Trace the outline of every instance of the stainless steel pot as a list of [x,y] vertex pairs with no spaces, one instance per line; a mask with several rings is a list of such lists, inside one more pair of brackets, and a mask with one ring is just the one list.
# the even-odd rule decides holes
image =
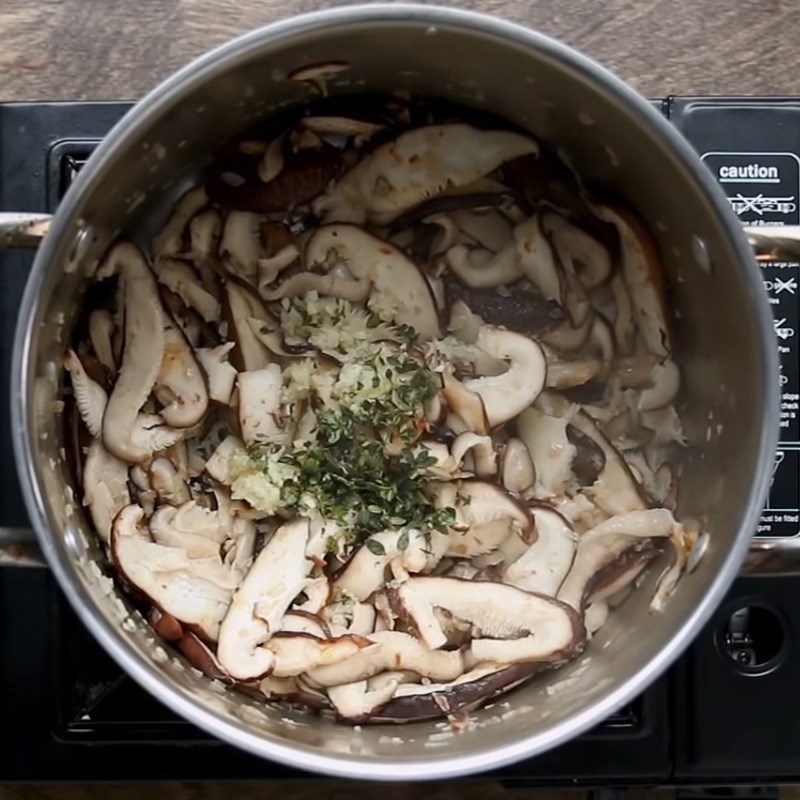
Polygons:
[[[207,731],[250,752],[308,770],[360,778],[411,780],[466,775],[540,753],[591,727],[641,691],[673,662],[712,613],[742,564],[769,485],[776,443],[778,370],[772,320],[753,254],[722,193],[688,145],[648,103],[604,69],[567,47],[524,28],[481,15],[433,6],[371,5],[309,14],[258,30],[216,50],[177,73],[138,104],[101,144],[66,196],[37,255],[20,312],[12,376],[15,453],[28,508],[44,555],[79,616],[120,665],[164,704]],[[287,73],[305,64],[345,59],[352,66],[329,81],[329,91],[398,90],[445,97],[493,111],[555,143],[581,172],[615,186],[653,226],[670,277],[686,394],[683,412],[690,445],[680,455],[680,514],[702,518],[711,537],[708,551],[663,613],[655,614],[648,607],[657,570],[596,635],[584,657],[559,671],[539,678],[474,716],[468,729],[455,736],[433,723],[354,729],[213,687],[164,646],[116,590],[67,479],[58,412],[60,360],[89,273],[113,238],[123,234],[144,241],[159,225],[175,198],[196,179],[213,147],[275,109],[305,102],[309,89],[286,80]]]

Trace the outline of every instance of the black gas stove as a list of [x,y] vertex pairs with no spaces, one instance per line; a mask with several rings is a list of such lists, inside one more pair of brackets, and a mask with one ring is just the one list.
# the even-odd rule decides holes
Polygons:
[[[716,615],[678,665],[639,698],[591,732],[540,757],[509,766],[493,776],[513,784],[623,786],[639,783],[698,786],[800,782],[800,578],[739,578]],[[303,773],[238,752],[179,719],[144,692],[109,659],[74,616],[46,570],[4,568],[0,570],[0,780],[280,778],[305,777]],[[749,225],[800,224],[800,99],[668,98],[655,104],[689,138],[724,188],[737,215]],[[52,211],[98,141],[130,106],[120,103],[40,104],[0,104],[0,210]],[[781,444],[775,463],[772,492],[757,535],[800,536],[800,424],[798,420],[800,264],[765,262],[761,267],[774,311],[776,339],[782,362]],[[13,329],[32,255],[0,252],[0,420],[8,420],[8,387]],[[0,425],[0,525],[27,525],[12,456],[8,423]]]

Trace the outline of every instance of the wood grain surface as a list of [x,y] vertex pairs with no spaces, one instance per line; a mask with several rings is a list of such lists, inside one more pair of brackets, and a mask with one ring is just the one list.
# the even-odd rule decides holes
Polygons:
[[[580,0],[449,0],[450,4],[491,13],[540,29],[582,50],[604,63],[646,94],[800,94],[800,2],[794,0]],[[136,99],[182,65],[212,47],[250,29],[293,14],[345,4],[339,0],[55,0],[0,0],[0,100],[47,99]]]

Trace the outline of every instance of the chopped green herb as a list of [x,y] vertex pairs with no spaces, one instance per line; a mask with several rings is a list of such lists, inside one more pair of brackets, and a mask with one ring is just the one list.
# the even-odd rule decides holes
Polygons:
[[384,546],[378,540],[370,538],[366,540],[365,544],[367,548],[371,553],[375,555],[380,556],[387,555]]

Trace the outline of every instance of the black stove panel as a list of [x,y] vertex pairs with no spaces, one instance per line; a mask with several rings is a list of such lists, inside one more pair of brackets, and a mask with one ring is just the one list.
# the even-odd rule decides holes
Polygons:
[[[791,616],[792,579],[738,581],[719,613],[680,663],[641,697],[593,731],[541,757],[507,767],[495,776],[514,784],[605,784],[748,781],[756,778],[780,780],[800,779],[800,745],[797,722],[800,709],[793,693],[800,660],[795,643],[800,632]],[[0,729],[15,732],[0,749],[0,779],[280,778],[304,774],[235,751],[173,715],[143,691],[109,659],[74,616],[50,576],[43,572],[0,569]],[[706,157],[708,166],[730,178],[780,179],[764,187],[747,181],[747,194],[732,180],[726,187],[735,209],[748,223],[755,216],[774,224],[797,210],[799,173],[790,170],[788,159],[759,157],[751,170],[751,153],[800,153],[800,125],[792,125],[793,114],[800,114],[800,101],[762,101],[735,122],[717,122],[717,115],[745,113],[744,101],[666,100],[653,103],[674,120]],[[119,103],[0,105],[0,210],[52,210],[97,143],[129,106]],[[784,411],[789,413],[776,468],[771,507],[762,521],[762,532],[774,535],[797,534],[798,455],[796,402],[797,349],[783,355]],[[0,377],[9,375],[11,334],[31,256],[0,252],[0,269],[7,278],[2,298]],[[779,345],[797,334],[781,337],[780,327],[797,330],[797,264],[765,264],[765,278],[775,309]],[[12,463],[7,459],[0,488],[0,524],[26,524]],[[734,137],[741,127],[760,134],[752,139]],[[10,453],[7,426],[0,426],[0,441]],[[6,392],[0,392],[0,415],[8,413]],[[727,159],[734,148],[744,157]]]

